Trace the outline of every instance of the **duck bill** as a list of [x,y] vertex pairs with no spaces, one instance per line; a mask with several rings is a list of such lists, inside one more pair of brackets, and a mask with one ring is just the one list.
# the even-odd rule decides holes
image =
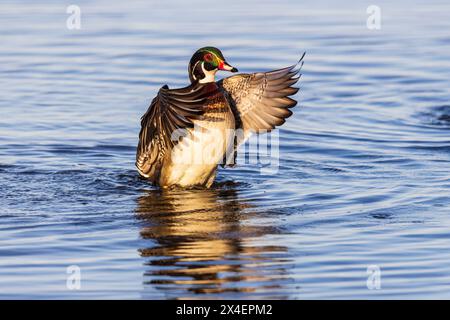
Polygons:
[[219,65],[218,69],[220,70],[229,71],[235,73],[233,72],[238,72],[238,69],[230,65],[226,62],[225,61],[221,61],[219,64]]

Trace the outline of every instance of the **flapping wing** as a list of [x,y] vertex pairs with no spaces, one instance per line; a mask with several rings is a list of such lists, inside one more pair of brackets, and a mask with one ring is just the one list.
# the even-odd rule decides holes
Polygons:
[[289,97],[298,92],[298,88],[292,87],[298,80],[301,76],[300,72],[305,54],[303,54],[298,63],[292,66],[281,69],[263,73],[241,74],[223,79],[219,84],[229,95],[235,108],[235,116],[240,121],[240,125],[244,130],[246,137],[252,132],[267,132],[284,123],[286,118],[293,114],[289,109],[297,104],[298,102]]
[[157,95],[151,103],[147,111],[141,119],[141,127],[136,157],[136,166],[140,174],[145,177],[150,178],[154,183],[157,178],[165,155],[173,148],[177,141],[172,139],[172,134],[178,129],[185,129],[194,127],[192,120],[202,117],[203,112],[203,107],[209,96],[218,89],[215,85],[200,86],[177,89],[169,89],[167,85],[160,89]]

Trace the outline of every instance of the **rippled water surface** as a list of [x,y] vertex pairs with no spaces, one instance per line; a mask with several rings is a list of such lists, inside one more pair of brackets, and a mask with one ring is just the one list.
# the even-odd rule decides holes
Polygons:
[[[446,1],[376,1],[381,9],[381,30],[369,30],[366,25],[368,2],[282,1],[215,2],[201,1],[194,5],[187,2],[149,1],[117,2],[80,0],[81,30],[66,29],[66,1],[2,1],[0,5],[1,36],[0,65],[0,298],[144,298],[148,299],[185,298],[265,298],[288,299],[337,298],[450,298],[450,4]],[[307,51],[296,112],[280,130],[279,172],[262,173],[258,164],[246,164],[219,172],[217,183],[209,190],[159,191],[140,178],[133,165],[141,116],[161,85],[184,86],[187,82],[187,63],[194,50],[207,44],[221,48],[228,61],[244,72],[264,71],[293,64],[303,51]],[[75,265],[81,269],[81,290],[67,290],[67,266]],[[367,267],[373,265],[381,269],[381,290],[367,289]]]

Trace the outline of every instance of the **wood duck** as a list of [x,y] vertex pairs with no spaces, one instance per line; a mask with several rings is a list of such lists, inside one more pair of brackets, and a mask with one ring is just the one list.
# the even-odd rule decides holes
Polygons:
[[221,51],[214,47],[203,47],[196,51],[190,60],[188,67],[190,86],[172,90],[166,85],[161,88],[142,118],[136,157],[136,166],[140,175],[148,179],[154,184],[164,188],[176,186],[185,188],[194,187],[210,187],[215,179],[218,165],[233,166],[236,158],[237,148],[253,133],[267,132],[284,123],[286,118],[292,115],[290,108],[294,107],[298,102],[289,97],[297,93],[299,89],[292,87],[298,80],[305,53],[295,65],[273,71],[234,75],[215,82],[215,76],[218,70],[237,72],[236,68],[227,63]]

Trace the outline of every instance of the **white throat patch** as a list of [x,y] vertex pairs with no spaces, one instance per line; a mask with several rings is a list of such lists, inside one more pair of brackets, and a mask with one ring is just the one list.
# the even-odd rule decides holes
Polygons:
[[202,69],[202,70],[205,75],[205,76],[203,79],[199,80],[199,83],[204,83],[215,82],[215,75],[218,70],[219,69],[214,69],[210,71],[206,70],[204,67],[204,63],[203,61],[201,65]]

